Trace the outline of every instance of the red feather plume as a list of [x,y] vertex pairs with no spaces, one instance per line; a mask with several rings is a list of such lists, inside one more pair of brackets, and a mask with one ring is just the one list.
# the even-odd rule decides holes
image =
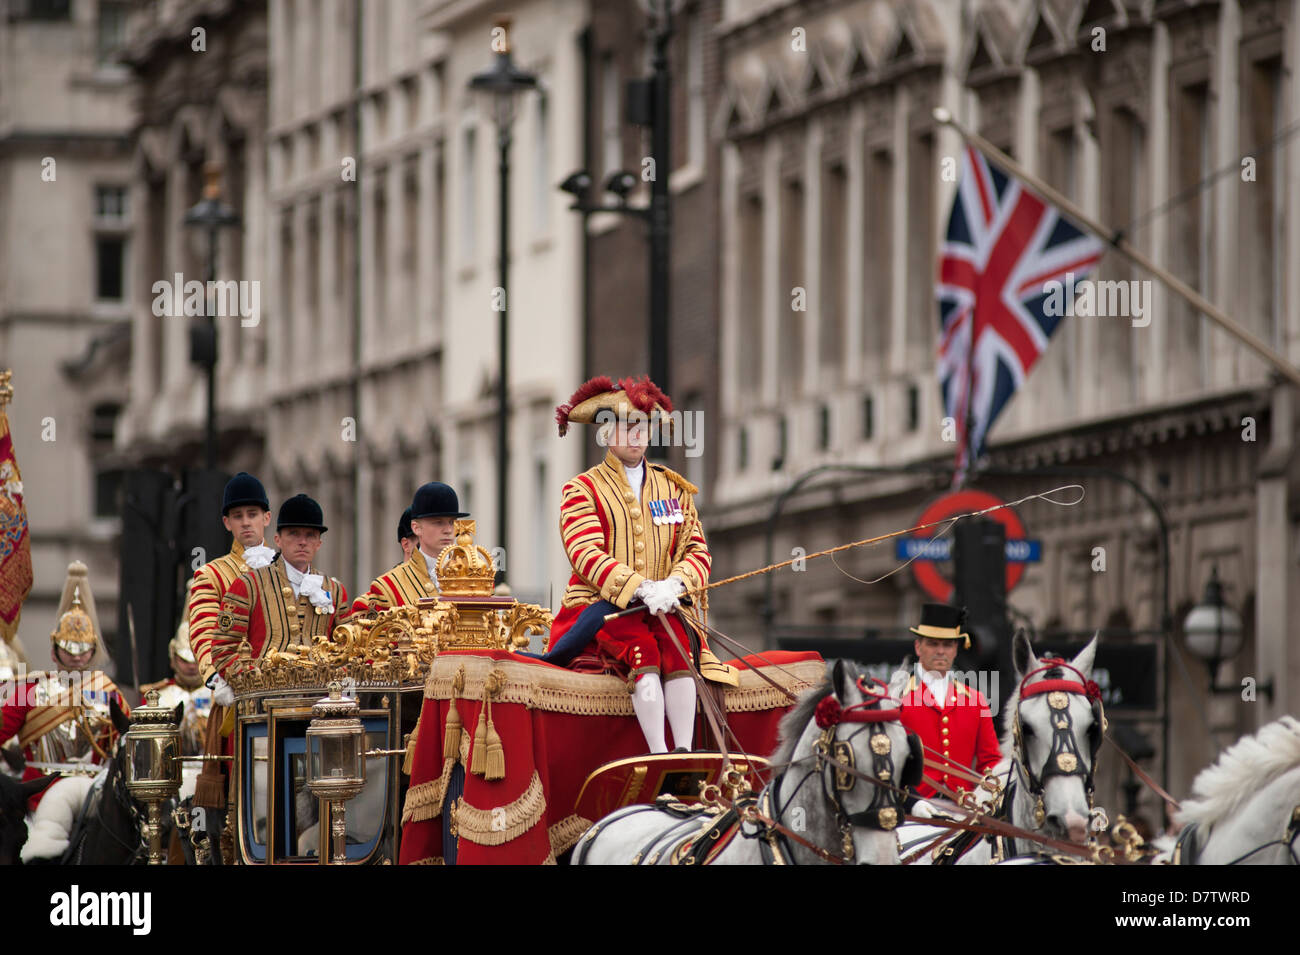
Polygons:
[[666,413],[671,413],[673,409],[671,401],[665,393],[646,376],[639,379],[625,378],[619,382],[619,387],[626,391],[632,405],[648,415],[657,403]]
[[569,421],[568,417],[574,407],[586,400],[599,394],[614,390],[615,386],[613,381],[607,376],[597,376],[587,381],[577,389],[566,403],[556,406],[556,419],[561,437],[567,433]]

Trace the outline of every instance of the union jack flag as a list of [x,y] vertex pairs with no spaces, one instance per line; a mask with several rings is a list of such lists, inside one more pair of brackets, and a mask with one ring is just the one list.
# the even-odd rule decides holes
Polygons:
[[1077,281],[1094,270],[1105,247],[1013,177],[989,163],[981,153],[968,146],[963,155],[961,175],[941,250],[937,285],[940,337],[937,367],[946,414],[955,420],[958,439],[954,484],[962,483],[969,465],[983,454],[989,429],[1042,354],[1061,321],[1063,309],[1046,307],[1052,282],[1059,283],[1053,301],[1060,303],[1063,294],[1074,295],[1066,273]]

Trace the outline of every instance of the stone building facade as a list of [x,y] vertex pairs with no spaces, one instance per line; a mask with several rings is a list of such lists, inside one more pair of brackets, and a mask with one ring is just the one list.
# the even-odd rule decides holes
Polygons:
[[[716,30],[727,94],[721,181],[721,439],[708,522],[718,575],[766,564],[763,532],[775,496],[809,468],[843,464],[891,469],[952,462],[935,376],[934,262],[956,186],[943,161],[959,155],[960,139],[931,116],[939,105],[999,146],[1262,336],[1294,364],[1300,359],[1300,290],[1287,267],[1300,245],[1296,142],[1278,138],[1300,115],[1295,2],[1122,0],[773,4],[736,0]],[[1296,426],[1292,395],[1258,359],[1153,282],[1149,326],[1102,318],[1070,320],[1058,333],[991,433],[990,471],[973,485],[1010,500],[1066,483],[1084,484],[1086,500],[1070,509],[1033,501],[1019,512],[1044,554],[1009,597],[1017,620],[1042,635],[1109,627],[1138,634],[1105,638],[1156,644],[1170,699],[1169,774],[1175,794],[1230,739],[1300,705],[1300,653],[1289,638],[1298,574]],[[779,572],[774,581],[775,621],[849,634],[905,635],[925,598],[907,568],[870,584],[899,567],[891,543]],[[787,501],[776,535],[775,559],[910,527],[926,504],[949,488],[947,475],[830,473]],[[1201,596],[1213,568],[1225,583],[1227,600],[1245,619],[1245,647],[1219,670],[1220,684],[1273,680],[1275,696],[1210,695],[1207,666],[1187,651],[1180,621]],[[713,600],[713,621],[725,632],[755,636],[764,632],[765,583],[760,577],[719,590]],[[1169,524],[1168,641],[1156,515],[1123,480],[1080,468],[1108,469],[1148,490]],[[1147,279],[1112,252],[1102,260],[1099,278]],[[1159,711],[1132,717],[1162,750]],[[1121,779],[1112,772],[1099,799],[1112,806]]]
[[34,586],[23,610],[18,637],[32,666],[49,666],[49,640],[69,561],[86,562],[100,620],[109,641],[115,639],[118,584],[116,538],[120,524],[119,489],[113,450],[120,413],[127,403],[130,318],[137,297],[129,277],[138,252],[129,131],[134,90],[129,72],[113,62],[123,42],[128,4],[101,0],[9,3],[0,19],[0,368],[12,368],[15,397],[7,409],[17,460],[23,476],[32,547]]

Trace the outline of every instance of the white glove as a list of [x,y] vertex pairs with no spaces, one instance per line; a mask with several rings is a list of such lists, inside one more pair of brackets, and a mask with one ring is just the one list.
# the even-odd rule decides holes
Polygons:
[[679,605],[680,591],[678,586],[679,582],[670,579],[663,581],[656,582],[653,589],[645,598],[647,609],[653,614],[665,613],[676,609]]
[[276,553],[273,548],[263,545],[255,545],[244,550],[243,555],[244,562],[253,570],[259,569],[269,565],[274,559]]
[[925,800],[917,800],[911,809],[910,814],[916,817],[926,819],[934,818],[938,811],[933,804]]
[[306,574],[299,587],[299,594],[307,596],[314,607],[324,609],[326,613],[334,613],[334,605],[330,593],[322,587],[324,579],[321,574]]
[[232,689],[220,675],[216,675],[213,680],[211,687],[213,692],[212,699],[214,704],[229,707],[234,705],[235,699],[234,694]]
[[657,582],[646,578],[637,588],[633,595],[633,600],[639,600],[645,603],[648,594],[654,591]]

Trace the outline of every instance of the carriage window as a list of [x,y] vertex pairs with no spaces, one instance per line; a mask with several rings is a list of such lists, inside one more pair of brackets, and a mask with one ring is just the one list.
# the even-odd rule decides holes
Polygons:
[[[362,793],[348,803],[346,818],[346,852],[349,860],[362,860],[370,854],[383,834],[387,815],[388,775],[391,757],[378,756],[368,758],[366,766],[367,781]],[[389,748],[388,721],[382,718],[371,718],[364,721],[366,732],[365,750]]]
[[245,728],[244,752],[242,764],[246,769],[243,780],[244,794],[244,805],[250,810],[244,815],[245,825],[244,837],[250,858],[259,861],[266,861],[267,823],[267,785],[269,772],[267,729],[266,725],[252,725]]
[[285,854],[291,857],[315,856],[319,842],[317,801],[308,787],[308,772],[304,736],[284,738],[282,774],[283,786],[277,786],[281,793],[284,829],[276,828],[288,836],[288,849]]
[[[387,817],[388,773],[391,757],[377,756],[366,760],[366,786],[359,795],[345,804],[346,856],[350,861],[360,861],[369,856],[382,836]],[[286,810],[287,831],[294,834],[296,842],[295,858],[317,858],[320,847],[320,801],[313,796],[307,784],[307,764],[305,756],[305,737],[285,739],[286,757],[286,780],[292,780],[292,784],[286,792]],[[366,750],[389,748],[388,721],[385,717],[371,717],[363,720],[366,736],[364,746]]]

